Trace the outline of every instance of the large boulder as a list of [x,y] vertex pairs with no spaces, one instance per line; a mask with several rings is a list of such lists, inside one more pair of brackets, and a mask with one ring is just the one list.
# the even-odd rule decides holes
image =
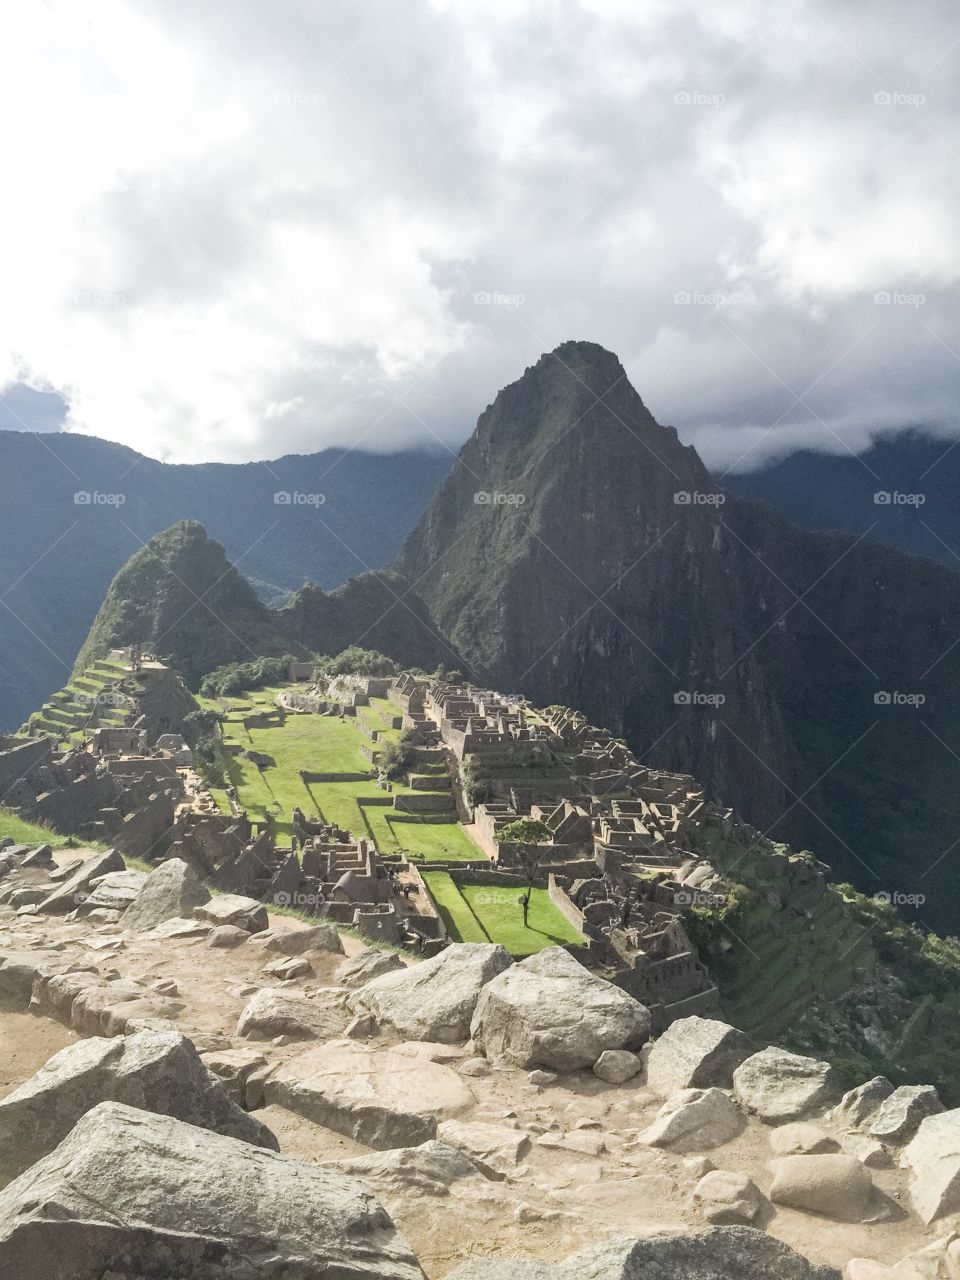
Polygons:
[[915,1136],[903,1151],[901,1163],[912,1171],[911,1196],[915,1209],[924,1222],[929,1223],[944,1216],[960,1212],[960,1108],[924,1118]]
[[147,873],[131,870],[126,870],[107,873],[91,882],[91,890],[79,906],[80,914],[85,915],[97,909],[124,911],[135,901],[148,877]]
[[131,930],[142,931],[151,929],[169,920],[191,918],[195,908],[209,901],[210,894],[189,865],[180,859],[169,859],[150,873],[133,903],[128,907],[122,919],[123,928]]
[[643,1238],[619,1238],[588,1247],[559,1264],[493,1259],[469,1261],[448,1274],[447,1280],[675,1280],[796,1280],[841,1280],[839,1272],[832,1268],[813,1264],[776,1239],[755,1228],[739,1226],[719,1226],[700,1232],[678,1234],[671,1232],[656,1233]]
[[297,1040],[315,1039],[328,1040],[339,1037],[344,1031],[348,1021],[347,1015],[339,996],[334,992],[320,990],[315,996],[308,997],[298,992],[277,988],[263,988],[252,997],[241,1013],[236,1034],[248,1039],[263,1040],[285,1035]]
[[355,987],[363,985],[386,974],[398,971],[405,967],[400,957],[396,952],[374,947],[369,947],[340,963],[334,974],[334,981],[343,986]]
[[194,908],[194,917],[215,926],[230,924],[246,929],[251,934],[266,930],[268,926],[268,919],[266,905],[256,899],[236,894],[220,894],[212,896],[209,901]]
[[707,1221],[719,1225],[749,1224],[755,1220],[763,1204],[763,1198],[759,1190],[752,1180],[742,1173],[724,1170],[714,1170],[707,1173],[700,1181],[695,1189],[693,1199]]
[[860,1127],[878,1110],[880,1106],[894,1091],[894,1086],[886,1077],[876,1076],[844,1094],[832,1113],[832,1118],[839,1127],[855,1129]]
[[609,1049],[638,1049],[649,1037],[650,1017],[648,1010],[631,996],[590,972],[561,947],[547,949],[507,969],[481,990],[471,1028],[475,1044],[489,1060],[508,1062],[524,1069],[539,1067],[558,1070],[574,1070],[590,1067]]
[[758,1116],[762,1121],[775,1124],[800,1119],[825,1111],[835,1099],[834,1073],[829,1064],[775,1047],[770,1047],[747,1058],[733,1073],[734,1094],[743,1109]]
[[865,1166],[853,1156],[842,1154],[789,1155],[772,1163],[774,1178],[769,1197],[776,1204],[849,1222],[860,1222],[869,1209],[874,1190],[870,1175]]
[[176,1032],[141,1031],[128,1037],[84,1039],[56,1053],[36,1074],[0,1102],[0,1179],[11,1180],[56,1147],[90,1108],[100,1102],[112,1101],[175,1117],[188,1123],[252,1144],[279,1150],[274,1133],[237,1105],[201,1061],[192,1042]]
[[277,1104],[378,1150],[420,1144],[436,1138],[439,1122],[459,1116],[476,1105],[476,1099],[466,1083],[448,1067],[401,1053],[395,1049],[377,1050],[360,1043],[345,1040],[314,1047],[288,1061],[264,1082],[266,1103]]
[[866,1127],[871,1136],[884,1143],[904,1143],[913,1137],[923,1119],[931,1115],[939,1114],[945,1110],[935,1087],[928,1085],[900,1086],[883,1102]]
[[90,893],[93,881],[112,872],[123,872],[126,868],[123,858],[117,850],[110,850],[86,860],[66,879],[57,886],[38,906],[38,911],[44,914],[63,915],[73,911],[86,900]]
[[275,926],[254,934],[250,943],[261,947],[266,951],[287,957],[296,957],[313,950],[324,950],[343,955],[344,948],[339,934],[335,926],[327,921],[303,929]]
[[717,1087],[730,1089],[734,1070],[751,1054],[750,1042],[744,1033],[719,1020],[692,1016],[674,1021],[651,1047],[648,1055],[646,1083],[661,1096],[668,1096],[680,1089]]
[[667,1148],[676,1152],[700,1151],[713,1148],[731,1140],[744,1129],[744,1117],[729,1095],[721,1090],[713,1088],[705,1090],[689,1089],[679,1091],[664,1103],[651,1125],[638,1136],[640,1141],[651,1146]]
[[512,966],[509,955],[501,946],[490,944],[453,944],[431,959],[377,977],[353,993],[348,1002],[355,1014],[372,1016],[381,1030],[389,1029],[407,1040],[455,1043],[466,1041],[470,1037],[471,1021],[483,987]]
[[60,1145],[0,1193],[0,1275],[33,1280],[99,1280],[107,1273],[125,1277],[175,1277],[179,1280],[225,1280],[234,1276],[256,1276],[258,1280],[424,1280],[418,1263],[381,1204],[356,1180],[318,1165],[304,1164],[173,1119],[108,1101],[88,1112]]

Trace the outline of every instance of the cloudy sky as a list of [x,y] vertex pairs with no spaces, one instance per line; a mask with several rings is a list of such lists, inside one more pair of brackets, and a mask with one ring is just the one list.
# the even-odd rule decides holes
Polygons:
[[67,429],[121,441],[155,457],[181,461],[259,459],[336,444],[383,450],[416,445],[457,447],[498,388],[563,339],[588,337],[616,350],[648,406],[718,467],[746,468],[801,442],[834,452],[863,448],[873,434],[913,423],[958,435],[960,131],[957,126],[960,17],[952,0],[682,3],[672,0],[23,0],[0,14],[0,76],[6,181],[0,215],[0,427],[56,428],[61,396]]

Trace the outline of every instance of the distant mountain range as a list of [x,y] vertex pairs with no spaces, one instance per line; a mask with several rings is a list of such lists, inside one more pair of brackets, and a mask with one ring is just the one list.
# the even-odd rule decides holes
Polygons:
[[770,504],[795,523],[806,529],[867,533],[876,540],[912,554],[925,556],[960,571],[960,443],[932,438],[914,429],[880,440],[862,454],[833,456],[803,450],[751,474],[726,476],[722,487],[734,496]]
[[277,604],[308,581],[329,589],[369,569],[379,569],[393,558],[453,460],[448,453],[409,452],[384,456],[338,449],[252,464],[171,465],[157,462],[116,444],[66,433],[31,434],[0,431],[0,731],[15,728],[66,680],[114,575],[131,555],[157,533],[184,519],[201,521],[266,602]]

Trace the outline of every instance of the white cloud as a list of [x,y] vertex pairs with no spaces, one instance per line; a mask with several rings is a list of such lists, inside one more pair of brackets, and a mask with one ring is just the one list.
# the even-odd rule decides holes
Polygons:
[[805,0],[775,8],[748,0],[715,7],[618,0],[403,0],[256,3],[252,0],[102,0],[95,6],[25,0],[0,14],[0,109],[4,113],[7,190],[0,213],[0,381],[57,390],[68,403],[68,428],[121,441],[152,455],[180,460],[261,458],[337,444],[383,449],[443,441],[455,448],[496,390],[547,349],[570,337],[589,337],[617,350],[649,406],[717,465],[749,465],[791,443],[862,447],[872,432],[920,422],[951,431],[960,335],[954,291],[960,269],[955,78],[960,32],[947,0],[885,13],[883,25],[857,6]]

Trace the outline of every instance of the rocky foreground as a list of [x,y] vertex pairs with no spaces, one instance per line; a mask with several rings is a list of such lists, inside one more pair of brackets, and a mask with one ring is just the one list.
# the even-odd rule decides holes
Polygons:
[[959,1280],[960,1268],[960,1111],[946,1111],[932,1087],[895,1088],[880,1077],[842,1095],[829,1064],[762,1045],[719,1020],[687,1017],[651,1044],[647,1010],[555,947],[518,964],[496,945],[458,945],[418,965],[338,934],[329,924],[270,919],[261,903],[228,895],[211,897],[185,864],[171,860],[149,874],[127,869],[115,852],[74,860],[13,846],[0,851],[0,1210],[0,1275],[26,1280],[414,1280],[762,1280]]

